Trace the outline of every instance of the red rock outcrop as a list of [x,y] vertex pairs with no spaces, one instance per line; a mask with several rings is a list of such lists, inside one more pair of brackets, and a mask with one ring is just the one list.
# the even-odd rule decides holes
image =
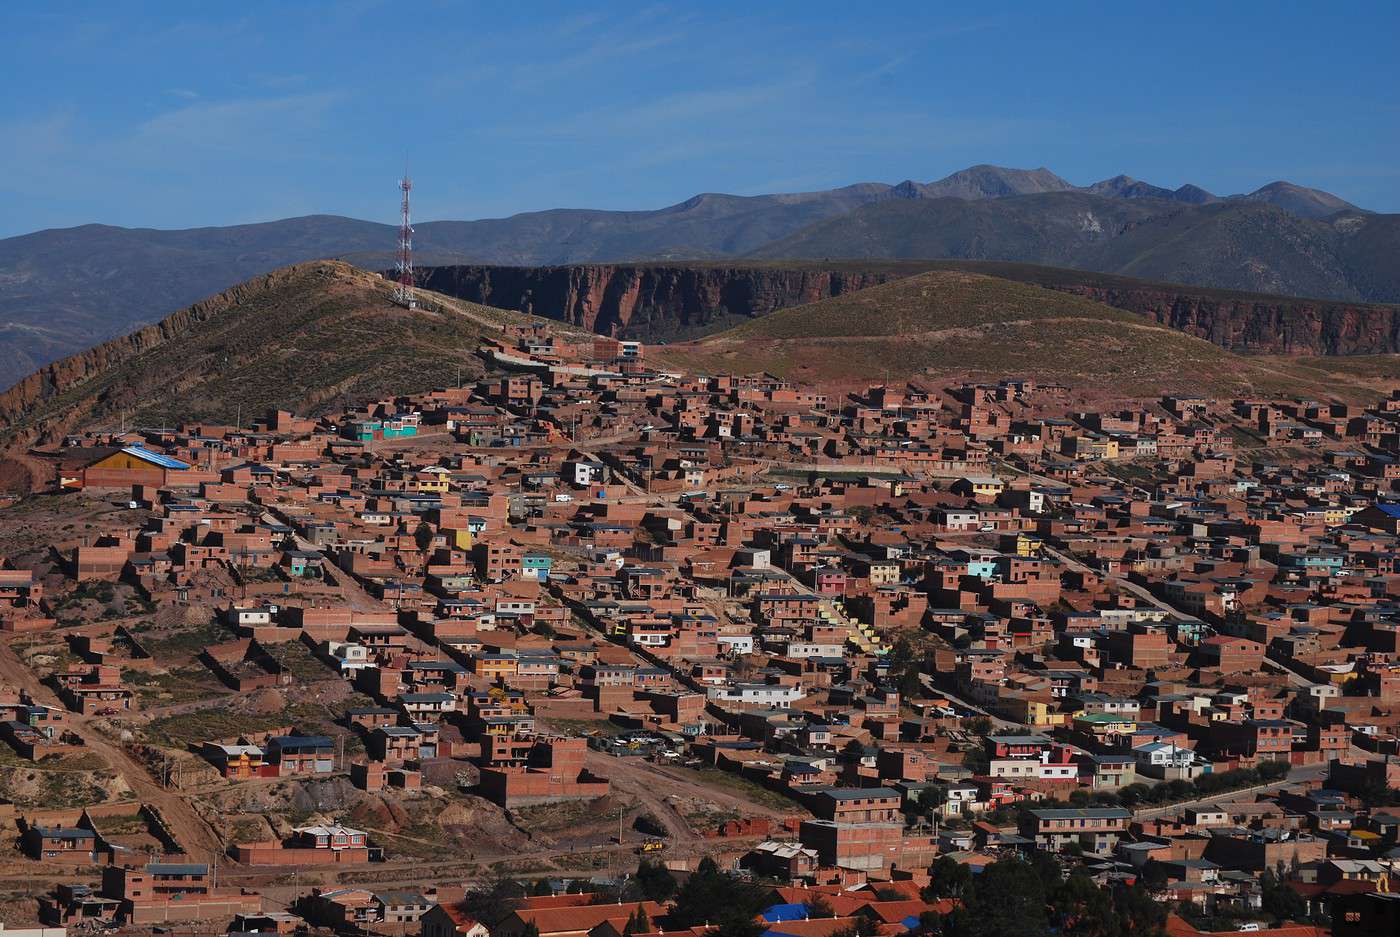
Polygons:
[[[691,264],[579,265],[532,268],[471,265],[429,268],[420,272],[422,286],[470,301],[564,320],[600,333],[652,340],[694,337],[729,326],[735,321],[857,290],[919,272],[917,262],[901,268],[873,264],[867,269],[818,265],[732,266]],[[1400,306],[1267,296],[1144,282],[1077,271],[993,262],[930,261],[927,268],[963,268],[1075,294],[1155,319],[1159,323],[1242,353],[1338,355],[1400,352]]]
[[533,268],[470,265],[435,267],[420,271],[420,286],[477,303],[563,320],[602,334],[654,339],[690,336],[730,323],[728,319],[752,317],[868,287],[917,272],[914,268],[843,269],[804,265],[785,267],[640,264],[636,265],[577,265]]
[[1115,307],[1147,316],[1159,323],[1206,340],[1236,352],[1296,355],[1340,355],[1392,353],[1400,351],[1400,306],[1219,293],[1161,286],[1135,287],[1081,283],[1061,283],[1039,278],[1041,285],[1078,295]]

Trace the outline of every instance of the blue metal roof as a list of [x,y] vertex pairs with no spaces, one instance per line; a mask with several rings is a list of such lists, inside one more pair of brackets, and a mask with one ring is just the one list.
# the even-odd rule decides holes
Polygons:
[[191,468],[188,464],[165,454],[151,451],[139,446],[129,446],[122,449],[124,453],[167,469],[183,470]]
[[809,916],[808,906],[804,903],[785,903],[773,905],[761,912],[762,919],[769,923],[775,923],[787,921],[806,920]]

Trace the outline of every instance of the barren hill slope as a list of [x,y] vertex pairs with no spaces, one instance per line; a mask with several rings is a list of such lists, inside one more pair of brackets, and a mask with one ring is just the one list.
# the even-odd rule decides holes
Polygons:
[[1311,360],[1236,355],[1209,342],[1159,325],[1135,313],[1113,308],[1086,298],[1029,284],[945,268],[803,306],[788,308],[694,342],[669,346],[658,353],[661,360],[678,367],[710,371],[769,372],[802,381],[850,384],[923,375],[993,380],[1013,376],[1032,377],[1129,396],[1181,391],[1239,394],[1283,390],[1328,397],[1374,394],[1377,376],[1395,371],[1380,359],[1334,359],[1354,362],[1358,377],[1353,386],[1346,369],[1317,370]]
[[446,385],[478,376],[483,368],[474,353],[484,335],[525,316],[424,293],[426,308],[407,310],[390,302],[391,283],[339,261],[317,261],[279,269],[197,303],[139,331],[45,366],[0,395],[0,439],[11,445],[51,440],[76,427],[124,423],[130,426],[171,424],[183,418],[231,422],[241,414],[245,421],[274,406],[314,413],[377,395],[407,393]]

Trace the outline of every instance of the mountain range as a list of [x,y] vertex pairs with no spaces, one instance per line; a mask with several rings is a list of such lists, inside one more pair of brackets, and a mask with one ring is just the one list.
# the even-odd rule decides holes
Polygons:
[[[1173,190],[1121,176],[1077,187],[1046,169],[1021,170],[978,165],[933,182],[863,183],[820,192],[750,196],[704,194],[655,211],[549,210],[496,219],[430,222],[416,226],[415,246],[420,264],[468,263],[530,266],[619,261],[719,261],[735,259],[985,259],[1047,264],[1205,286],[1371,302],[1400,302],[1400,272],[1392,262],[1400,243],[1400,215],[1369,213],[1329,193],[1277,181],[1246,195],[1219,197],[1190,184]],[[179,230],[130,229],[101,225],[49,230],[0,240],[0,388],[50,361],[100,342],[251,277],[290,263],[335,256],[372,270],[389,266],[395,227],[336,216],[308,216],[260,224]]]

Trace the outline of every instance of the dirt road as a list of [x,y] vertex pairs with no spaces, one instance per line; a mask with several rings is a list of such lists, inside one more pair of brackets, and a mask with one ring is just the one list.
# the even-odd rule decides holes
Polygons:
[[[122,777],[137,799],[158,809],[176,840],[194,860],[202,861],[223,850],[220,838],[179,792],[164,789],[146,770],[119,745],[110,741],[89,724],[88,717],[70,713],[69,729],[82,738],[86,748],[103,759],[112,771]],[[0,679],[27,692],[36,700],[51,705],[60,705],[55,696],[19,658],[9,642],[0,642]]]

